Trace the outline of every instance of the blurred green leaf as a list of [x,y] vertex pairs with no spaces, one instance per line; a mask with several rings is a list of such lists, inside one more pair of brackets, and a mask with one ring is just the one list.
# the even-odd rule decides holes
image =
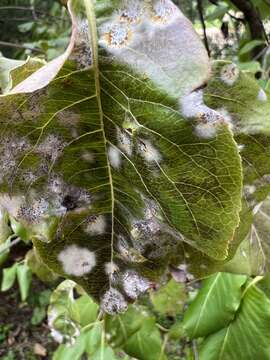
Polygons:
[[16,279],[17,268],[18,266],[16,262],[12,267],[3,269],[3,275],[1,287],[1,291],[6,291],[10,289],[13,285]]
[[31,270],[26,263],[22,263],[24,264],[19,264],[16,269],[17,273],[17,278],[19,286],[21,298],[22,301],[25,301],[27,299],[29,292],[32,280],[32,272]]
[[165,314],[169,315],[174,316],[178,313],[182,312],[184,304],[186,300],[186,295],[185,288],[184,284],[179,283],[172,279],[165,285],[155,292],[151,292],[150,297],[155,310],[161,314],[165,315]]
[[46,317],[46,309],[43,307],[35,307],[32,314],[31,320],[31,324],[34,325],[39,325]]
[[165,360],[166,356],[162,352],[162,339],[159,331],[156,326],[155,319],[150,317],[146,318],[141,328],[135,334],[128,338],[128,339],[123,347],[124,351],[129,355],[138,359],[139,360]]
[[202,287],[196,297],[189,306],[189,307],[184,316],[183,326],[189,337],[194,338],[206,336],[224,327],[231,322],[240,305],[242,293],[242,288],[247,280],[246,276],[226,274],[227,273],[218,273],[203,281]]
[[88,295],[84,295],[76,299],[72,304],[71,311],[73,311],[74,317],[81,327],[83,327],[95,321],[96,320],[99,307],[98,306]]
[[239,51],[239,56],[244,55],[250,52],[255,48],[258,46],[260,46],[266,43],[264,42],[266,41],[260,40],[253,40],[249,42],[244,45]]
[[185,334],[185,330],[183,326],[183,321],[177,320],[170,329],[168,335],[169,333],[169,337],[174,340],[180,340]]
[[107,334],[110,334],[110,342],[115,344],[113,345],[117,347],[122,347],[128,340],[134,334],[143,326],[144,322],[148,320],[150,315],[148,311],[143,307],[138,307],[130,305],[128,309],[124,314],[120,314],[116,316],[106,316],[105,326]]
[[73,345],[60,345],[54,354],[52,360],[80,360],[85,350],[85,340],[84,336],[79,336]]
[[215,333],[209,335],[201,345],[200,354],[200,360],[252,360],[256,359],[261,360],[270,360],[270,301],[264,293],[257,287],[252,285],[248,287],[241,302],[241,306],[238,311],[227,326]]

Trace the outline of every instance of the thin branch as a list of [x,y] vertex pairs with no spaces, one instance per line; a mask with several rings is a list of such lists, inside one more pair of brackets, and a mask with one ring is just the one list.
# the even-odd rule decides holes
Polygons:
[[17,10],[28,11],[32,12],[33,16],[33,19],[38,20],[39,20],[36,15],[37,14],[43,15],[49,17],[53,19],[57,19],[63,21],[70,21],[67,19],[52,15],[46,12],[39,10],[35,8],[33,14],[33,6],[28,7],[22,6],[0,6],[0,11],[3,10]]
[[2,245],[0,248],[0,255],[1,255],[8,250],[18,244],[21,240],[21,239],[22,238],[18,237],[16,238],[8,244],[6,245]]
[[194,360],[199,360],[199,355],[198,353],[196,340],[192,340],[192,347],[194,358]]
[[197,0],[197,6],[201,23],[203,30],[204,38],[204,42],[209,58],[211,55],[210,49],[209,47],[207,35],[205,22],[203,13],[203,9],[202,0]]
[[10,47],[15,48],[21,49],[28,50],[35,52],[41,53],[45,54],[46,53],[42,50],[37,48],[33,48],[19,44],[12,43],[3,41],[0,41],[0,46]]
[[1,5],[0,10],[27,10],[25,11],[29,10],[32,11],[31,7],[17,6],[2,6]]

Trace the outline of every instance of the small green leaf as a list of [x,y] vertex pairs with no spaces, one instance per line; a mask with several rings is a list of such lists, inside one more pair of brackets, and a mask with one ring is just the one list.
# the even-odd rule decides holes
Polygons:
[[160,333],[155,324],[155,319],[148,317],[144,322],[142,328],[129,338],[123,347],[124,351],[129,355],[138,359],[139,360],[165,360],[166,356],[162,354],[162,341]]
[[264,293],[255,286],[250,286],[241,302],[241,306],[235,316],[227,326],[219,331],[208,336],[202,344],[200,351],[200,360],[252,360],[256,359],[263,360],[270,360],[270,301]]
[[98,306],[88,295],[84,295],[76,299],[72,305],[72,310],[76,313],[77,317],[77,322],[81,325],[79,326],[83,327],[95,321],[98,311]]
[[246,276],[226,274],[227,273],[218,273],[204,281],[201,289],[196,297],[190,305],[184,316],[183,326],[189,337],[194,338],[206,336],[226,326],[234,317],[236,312],[240,305],[242,293],[242,288],[247,280]]
[[15,263],[12,267],[4,269],[3,270],[3,275],[1,287],[1,291],[6,291],[10,289],[13,285],[15,281],[16,277],[17,269],[18,265]]
[[168,332],[170,338],[174,340],[179,340],[185,335],[185,331],[183,326],[183,322],[181,321],[176,321],[172,327],[170,328],[169,333]]
[[250,52],[255,48],[264,44],[265,44],[265,41],[261,40],[253,40],[249,42],[244,45],[239,51],[239,56],[244,55]]
[[85,349],[88,355],[93,355],[99,348],[101,344],[102,334],[103,329],[102,326],[104,326],[100,323],[96,323],[92,328],[92,329],[85,332]]
[[44,307],[35,307],[33,311],[33,313],[31,319],[31,324],[33,325],[37,325],[41,323],[46,317],[46,311]]
[[117,357],[112,348],[106,345],[107,346],[101,347],[96,353],[95,352],[91,358],[91,360],[121,360],[119,359],[121,358]]
[[76,340],[74,344],[75,345],[60,345],[54,354],[52,360],[80,360],[85,350],[85,340],[84,336],[79,336]]
[[182,312],[184,304],[186,299],[185,286],[182,284],[177,282],[172,278],[167,285],[162,286],[157,292],[151,292],[151,300],[156,311],[164,315],[166,314],[169,315],[174,316],[178,313]]
[[114,346],[118,347],[122,347],[128,340],[133,335],[143,326],[144,322],[149,319],[149,314],[145,308],[141,307],[136,307],[131,305],[128,309],[124,314],[120,314],[116,316],[106,316],[106,323],[105,321],[106,332],[110,334],[110,343],[114,343]]
[[22,302],[23,301],[25,301],[27,299],[29,292],[31,284],[32,278],[32,273],[29,267],[24,263],[25,264],[18,265],[16,271],[17,269],[17,276],[20,292]]

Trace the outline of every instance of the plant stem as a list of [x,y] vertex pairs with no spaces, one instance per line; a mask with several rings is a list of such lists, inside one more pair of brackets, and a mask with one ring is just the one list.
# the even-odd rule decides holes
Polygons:
[[29,50],[35,52],[44,53],[42,54],[46,53],[42,50],[37,48],[33,48],[18,44],[2,41],[0,41],[0,46],[3,46],[16,48]]
[[17,244],[21,241],[21,238],[18,237],[14,239],[14,240],[9,243],[5,245],[5,244],[1,246],[0,247],[0,255],[2,254]]

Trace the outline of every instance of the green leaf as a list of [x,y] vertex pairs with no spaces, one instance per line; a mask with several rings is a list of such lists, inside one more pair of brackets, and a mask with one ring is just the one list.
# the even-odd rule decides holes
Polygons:
[[189,306],[189,307],[184,316],[183,326],[190,338],[204,337],[223,328],[232,321],[240,305],[242,293],[242,288],[247,280],[246,276],[226,274],[227,273],[217,273],[204,281],[201,289],[196,297]]
[[[76,284],[74,281],[66,280],[59,285],[53,292],[50,299],[50,304],[48,308],[48,324],[51,329],[51,334],[54,339],[58,342],[63,342],[64,340],[70,344],[74,342],[80,333],[80,326],[77,322],[78,316],[78,312],[74,311],[74,301],[75,303],[74,295],[74,291]],[[75,308],[78,311],[76,307]]]
[[31,270],[26,263],[24,263],[19,265],[18,265],[16,269],[17,274],[17,278],[19,286],[21,298],[22,301],[25,301],[27,299],[29,292],[32,280],[32,274]]
[[87,354],[91,356],[92,355],[97,352],[101,345],[102,338],[102,334],[103,328],[102,329],[103,324],[97,322],[92,328],[91,330],[86,331],[84,336],[85,338],[85,350]]
[[170,329],[168,334],[169,334],[170,339],[177,340],[179,341],[185,334],[185,330],[183,326],[183,322],[181,321],[176,321]]
[[165,360],[166,356],[162,352],[162,343],[161,336],[155,324],[155,320],[150,318],[145,320],[143,325],[140,330],[130,337],[126,343],[123,348],[125,352],[129,355],[138,359],[139,360]]
[[33,273],[41,280],[46,283],[47,282],[54,282],[58,277],[58,275],[51,271],[44,263],[40,258],[35,249],[30,249],[32,250],[29,250],[25,257],[27,264]]
[[[206,101],[208,105],[217,109],[222,107],[232,121],[232,126],[242,159],[244,177],[243,181],[244,187],[242,202],[242,211],[240,215],[240,224],[236,232],[229,251],[229,258],[234,259],[226,264],[215,263],[214,268],[223,270],[254,275],[262,274],[269,271],[268,256],[268,198],[270,191],[269,179],[270,169],[270,108],[269,93],[261,89],[253,77],[238,70],[234,65],[222,62],[217,62],[214,68],[215,72],[206,92]],[[237,75],[235,81],[229,85],[222,80],[221,74],[224,74],[224,67]]]
[[99,359],[106,360],[120,360],[120,358],[116,356],[112,348],[108,346],[107,346],[100,348],[97,352],[93,354],[92,359],[95,360],[101,360]]
[[31,324],[34,325],[39,325],[46,317],[46,311],[44,307],[35,307],[31,318]]
[[258,46],[260,46],[266,43],[264,42],[266,41],[260,40],[253,40],[249,42],[244,45],[239,51],[239,56],[244,55],[250,52],[255,48]]
[[11,231],[11,230],[9,226],[9,220],[8,215],[6,211],[1,211],[0,209],[0,268],[5,262],[8,257],[9,251],[9,249],[7,248],[10,243],[11,237],[10,239]]
[[60,345],[56,351],[53,355],[53,360],[80,360],[85,350],[85,340],[84,336],[79,336],[73,345]]
[[95,321],[97,317],[98,309],[98,305],[95,303],[93,301],[88,295],[84,295],[76,299],[72,305],[72,310],[77,313],[77,322],[83,327]]
[[255,75],[256,73],[261,71],[262,70],[261,65],[258,61],[251,61],[249,62],[243,62],[238,64],[240,69],[243,71],[246,71],[250,72]]
[[138,308],[134,306],[130,305],[127,311],[123,314],[115,316],[107,316],[105,324],[106,328],[106,333],[110,334],[110,343],[113,343],[115,347],[122,347],[128,340],[133,335],[141,328],[145,321],[149,320],[149,314],[146,309],[142,307]]
[[4,269],[3,270],[3,275],[1,287],[1,291],[6,291],[10,289],[13,285],[16,279],[17,267],[19,266],[15,263],[12,267]]
[[[42,260],[55,272],[77,282],[96,300],[101,302],[103,310],[111,314],[122,312],[127,309],[127,301],[134,300],[151,286],[151,282],[159,279],[174,256],[182,251],[186,244],[215,260],[226,260],[228,253],[228,247],[239,221],[242,175],[240,158],[228,124],[220,120],[220,115],[204,105],[201,90],[195,91],[207,81],[210,73],[208,56],[190,23],[170,1],[162,3],[165,11],[160,13],[154,2],[142,2],[143,7],[135,7],[136,19],[130,19],[134,14],[134,5],[119,1],[98,1],[94,10],[92,1],[85,1],[90,29],[79,10],[72,11],[73,32],[69,47],[64,54],[49,63],[20,83],[7,95],[0,97],[1,117],[12,126],[1,127],[0,133],[7,141],[2,143],[3,181],[0,187],[0,205],[7,209],[6,194],[10,196],[8,202],[9,216],[17,221],[34,244]],[[80,8],[80,3],[70,1],[68,7]],[[87,34],[91,31],[91,43]],[[119,34],[127,34],[123,39]]]
[[14,60],[3,57],[0,53],[0,89],[2,94],[12,87],[10,72],[17,67],[18,67],[22,66],[25,62],[20,60]]
[[167,284],[163,286],[156,292],[151,292],[151,301],[153,305],[155,310],[161,314],[167,315],[174,316],[178,313],[182,312],[186,299],[185,287],[184,284],[177,283],[173,278]]
[[241,303],[241,306],[228,326],[213,334],[206,338],[201,347],[199,356],[201,360],[214,360],[218,359],[223,360],[252,360],[256,358],[262,360],[270,360],[270,302],[266,295],[255,286],[250,286],[245,293]]
[[210,14],[206,16],[206,18],[208,21],[212,21],[218,19],[222,20],[222,19],[226,13],[227,13],[229,9],[228,5],[223,5],[225,4],[219,5],[218,4],[214,7],[214,11],[210,13]]

